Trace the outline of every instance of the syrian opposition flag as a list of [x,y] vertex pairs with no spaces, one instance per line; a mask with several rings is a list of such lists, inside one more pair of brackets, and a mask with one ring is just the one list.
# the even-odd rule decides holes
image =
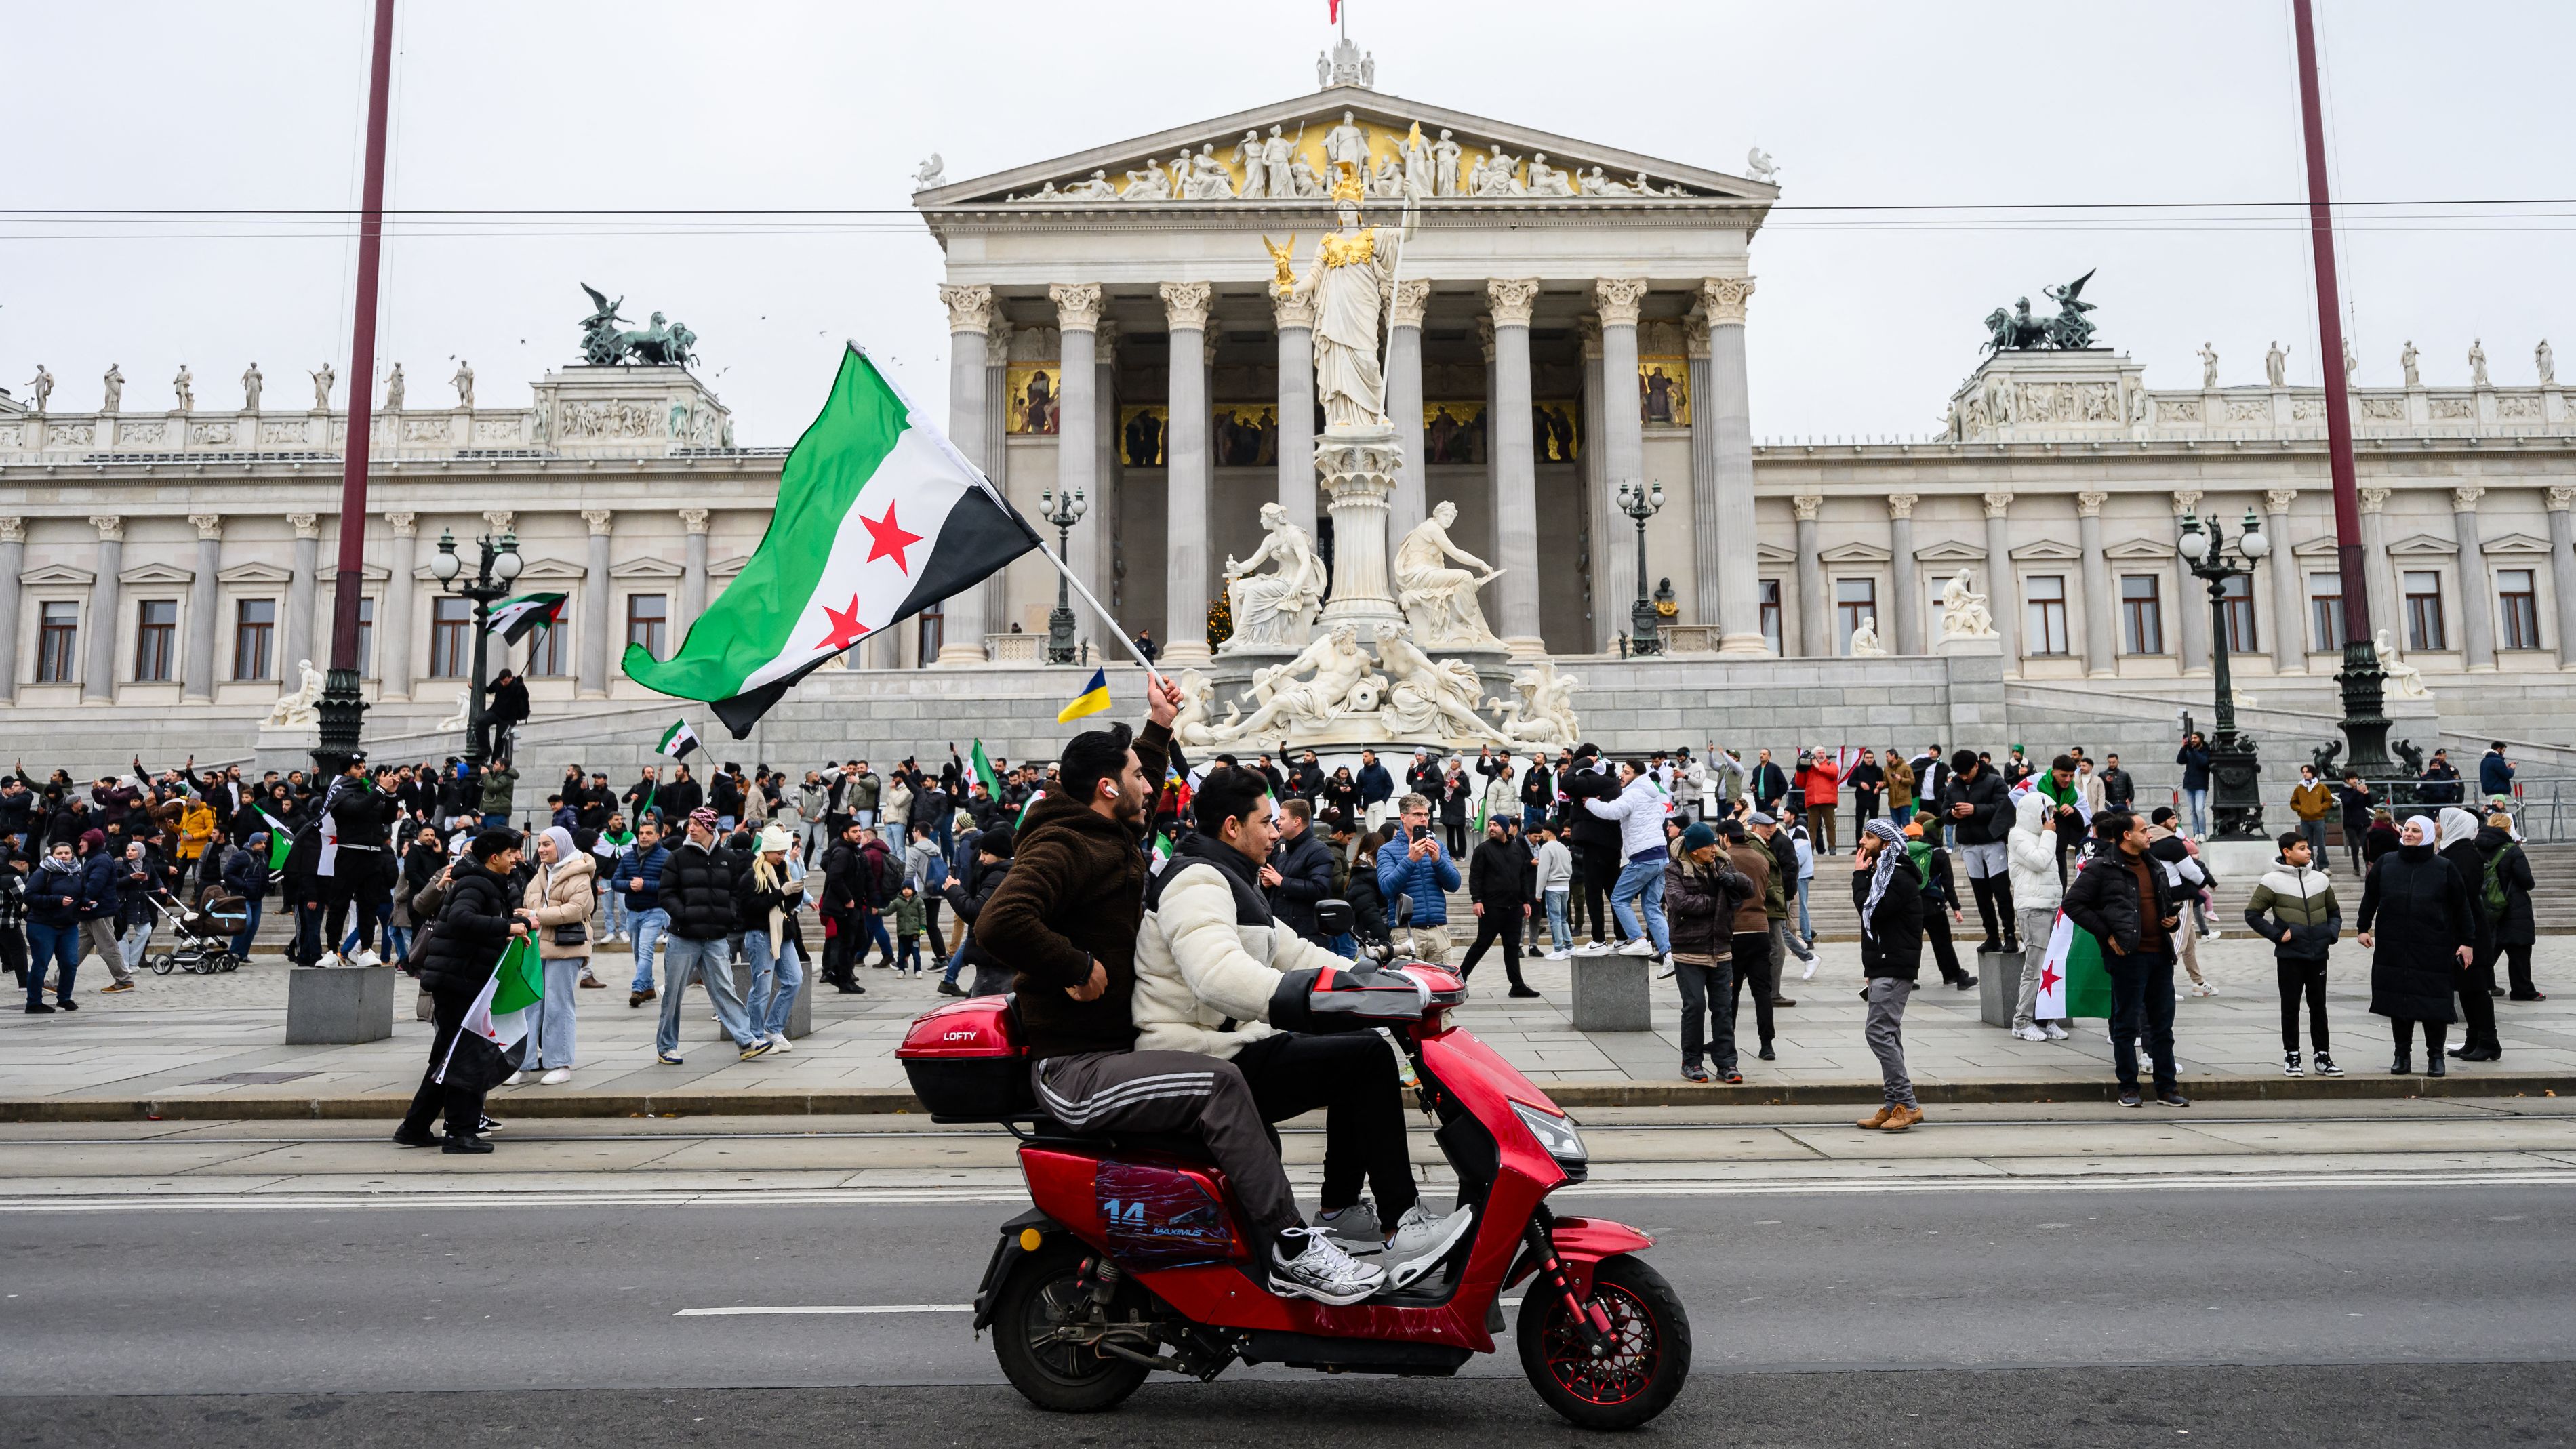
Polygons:
[[980,739],[976,738],[971,744],[969,763],[974,777],[985,784],[990,797],[997,801],[1001,798],[1001,784]]
[[699,747],[701,741],[692,727],[682,720],[674,722],[661,738],[657,746],[658,752],[675,760],[681,759]]
[[2033,1013],[2033,1019],[2043,1021],[2079,1017],[2108,1019],[2113,1008],[2112,990],[2098,939],[2072,922],[2061,910],[2055,917],[2042,968]]
[[763,540],[737,577],[695,622],[674,657],[659,662],[640,646],[630,644],[622,660],[628,676],[664,694],[710,703],[738,740],[801,677],[879,630],[979,582],[1042,544],[1037,534],[936,428],[921,416],[855,343],[845,351],[830,397],[783,465],[773,519]]
[[549,628],[562,621],[568,595],[563,593],[537,593],[509,599],[493,607],[488,626],[490,632],[501,635],[507,643],[517,644],[536,628]]
[[444,1084],[453,1072],[464,1084],[491,1087],[517,1070],[523,1056],[526,1038],[542,999],[542,969],[537,948],[531,936],[513,936],[493,974],[471,1004],[448,1054],[434,1078]]

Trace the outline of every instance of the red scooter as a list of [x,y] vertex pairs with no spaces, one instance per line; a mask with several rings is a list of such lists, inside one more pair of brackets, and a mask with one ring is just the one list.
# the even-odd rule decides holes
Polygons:
[[[1587,1175],[1586,1149],[1573,1123],[1517,1070],[1447,1016],[1468,994],[1458,976],[1380,949],[1379,960],[1318,973],[1308,996],[1317,1029],[1389,1029],[1408,1057],[1474,1227],[1431,1271],[1346,1308],[1271,1292],[1262,1258],[1269,1250],[1242,1229],[1226,1182],[1193,1136],[1076,1136],[1037,1112],[1011,996],[950,1001],[916,1018],[897,1054],[934,1121],[998,1121],[1013,1131],[1034,1208],[1004,1224],[975,1299],[974,1329],[993,1329],[998,1362],[1014,1386],[1042,1409],[1087,1413],[1117,1406],[1155,1369],[1212,1380],[1235,1360],[1341,1372],[1450,1376],[1475,1353],[1494,1351],[1505,1291],[1529,1279],[1515,1331],[1523,1369],[1543,1400],[1579,1427],[1621,1430],[1650,1421],[1671,1403],[1687,1378],[1692,1341],[1683,1305],[1665,1279],[1636,1255],[1653,1241],[1623,1224],[1552,1213],[1546,1194]],[[1319,903],[1322,931],[1350,930],[1347,904]]]

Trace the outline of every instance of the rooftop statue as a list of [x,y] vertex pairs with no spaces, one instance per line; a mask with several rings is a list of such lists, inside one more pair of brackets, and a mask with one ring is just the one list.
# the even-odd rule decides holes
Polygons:
[[621,331],[615,324],[627,320],[617,312],[624,298],[612,303],[597,290],[581,284],[594,303],[592,314],[582,322],[584,361],[591,366],[612,366],[631,361],[643,365],[687,366],[694,360],[692,349],[697,336],[683,324],[668,322],[662,312],[651,313],[649,327],[642,331]]
[[2044,295],[2060,304],[2057,316],[2048,319],[2034,316],[2028,297],[2019,298],[2014,309],[1997,308],[1984,320],[1991,333],[1987,351],[2030,350],[2045,348],[2078,349],[2091,346],[2095,327],[2084,314],[2096,309],[2095,305],[2081,300],[2081,292],[2094,273],[2090,271],[2068,284],[2043,288]]

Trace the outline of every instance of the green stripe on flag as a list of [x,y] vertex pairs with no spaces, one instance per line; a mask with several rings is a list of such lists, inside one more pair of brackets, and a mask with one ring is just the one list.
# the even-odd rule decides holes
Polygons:
[[971,745],[969,763],[975,777],[983,783],[992,797],[998,801],[1000,794],[1000,783],[979,737]]
[[496,1018],[519,1012],[536,1005],[542,1000],[542,971],[538,949],[532,937],[523,935],[514,937],[496,969],[490,1014]]

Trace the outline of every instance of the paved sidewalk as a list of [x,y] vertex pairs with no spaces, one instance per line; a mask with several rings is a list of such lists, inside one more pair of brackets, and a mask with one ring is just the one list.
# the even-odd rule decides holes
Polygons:
[[[398,1112],[421,1075],[430,1028],[411,1019],[406,990],[392,1039],[348,1048],[283,1045],[286,967],[265,959],[228,977],[145,976],[132,994],[82,994],[83,1011],[44,1018],[0,1013],[0,1120],[136,1117],[383,1116]],[[571,1084],[501,1090],[495,1111],[517,1116],[896,1111],[912,1105],[893,1050],[910,1018],[934,1002],[933,978],[863,970],[867,995],[819,994],[812,1033],[788,1052],[741,1064],[699,996],[687,1012],[680,1068],[653,1062],[654,1006],[626,1008],[627,962],[610,959],[602,973],[611,989],[578,993],[579,1064]],[[2576,1092],[2576,986],[2576,938],[2543,939],[2534,958],[2547,1003],[2498,1003],[2504,1060],[2454,1068],[2446,1082],[2390,1078],[2387,1023],[2367,1013],[2367,955],[2349,942],[2337,951],[2329,1005],[2343,1080],[2281,1077],[2277,990],[2268,947],[2239,931],[2201,948],[2202,965],[2224,994],[2180,1002],[2176,1035],[2188,1093],[2222,1097]],[[1490,960],[1458,1020],[1567,1104],[1876,1100],[1877,1070],[1862,1041],[1856,946],[1826,944],[1816,979],[1783,983],[1800,1005],[1781,1010],[1776,1063],[1752,1058],[1750,1003],[1743,1013],[1745,1087],[1699,1088],[1678,1080],[1678,1000],[1658,981],[1653,1032],[1577,1033],[1566,1016],[1570,963],[1530,963],[1529,976],[1544,998],[1511,1002]],[[1913,1000],[1906,1023],[1910,1069],[1927,1102],[2098,1099],[2110,1085],[2109,1045],[2098,1023],[2084,1023],[2066,1043],[2026,1044],[1980,1022],[1977,995],[1928,983]]]

